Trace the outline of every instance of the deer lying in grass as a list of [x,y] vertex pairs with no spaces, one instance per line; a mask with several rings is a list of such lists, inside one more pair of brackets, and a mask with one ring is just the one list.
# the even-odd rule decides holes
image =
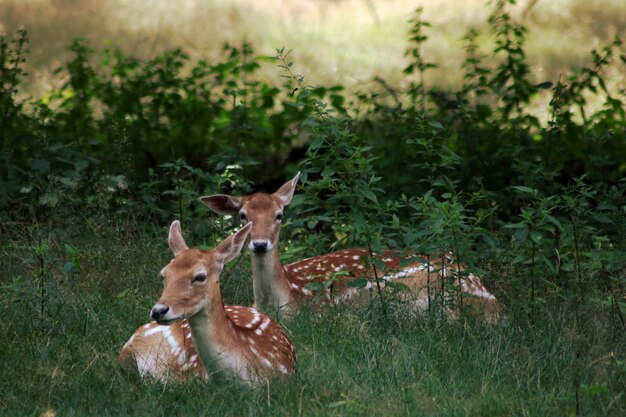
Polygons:
[[[501,304],[482,284],[479,277],[465,271],[467,267],[450,255],[439,257],[419,256],[419,263],[406,258],[402,259],[393,251],[386,251],[381,255],[375,255],[384,263],[385,271],[376,271],[362,262],[370,255],[366,249],[346,249],[305,259],[285,265],[281,265],[278,247],[280,227],[284,209],[292,200],[299,174],[272,194],[260,193],[244,196],[217,195],[201,197],[202,202],[218,213],[238,216],[244,224],[253,223],[248,246],[251,257],[255,305],[265,311],[279,310],[288,317],[304,303],[316,296],[330,302],[348,302],[366,293],[346,284],[356,278],[363,277],[369,278],[366,288],[372,288],[372,278],[379,277],[379,283],[383,288],[388,281],[397,280],[409,289],[404,296],[413,301],[418,309],[428,309],[431,301],[441,289],[442,280],[448,280],[464,294],[462,304],[489,322],[497,321],[501,313]],[[333,277],[332,286],[327,286],[322,294],[314,294],[306,285],[312,282],[323,282]],[[452,315],[459,314],[457,309],[447,312]]]
[[296,354],[293,345],[280,326],[265,314],[253,308],[237,306],[223,306],[219,278],[224,265],[238,255],[253,225],[247,224],[212,250],[191,249],[187,247],[182,235],[179,221],[174,221],[170,228],[168,243],[175,257],[160,273],[164,283],[163,293],[150,312],[155,322],[139,328],[123,348],[119,360],[127,366],[138,368],[142,376],[150,376],[160,381],[179,380],[195,376],[221,375],[239,380],[245,383],[256,384],[273,375],[290,375],[295,368]]
[[[366,292],[349,286],[347,282],[363,276],[370,279],[365,288],[371,288],[371,278],[375,277],[373,268],[366,266],[362,260],[370,255],[366,249],[346,249],[327,254],[309,258],[285,265],[281,264],[278,249],[280,226],[284,209],[292,199],[299,176],[297,175],[272,194],[258,193],[241,197],[225,195],[215,195],[200,198],[204,203],[218,213],[237,215],[247,224],[253,223],[248,246],[252,262],[253,288],[256,307],[264,311],[278,310],[288,316],[316,296],[333,303],[356,301]],[[397,280],[410,289],[404,296],[413,302],[418,309],[428,309],[431,301],[440,291],[442,279],[450,279],[464,294],[463,305],[489,322],[496,322],[500,316],[502,308],[500,303],[482,284],[479,277],[471,273],[464,275],[466,266],[458,262],[450,255],[442,257],[419,257],[427,262],[406,262],[391,251],[385,251],[380,258],[386,268],[379,280],[383,288],[388,281]],[[191,341],[187,322],[184,320],[171,325],[167,330],[155,323],[146,324],[144,334],[149,333],[150,339],[135,334],[127,344],[126,350],[149,351],[148,346],[156,353],[145,355],[148,360],[138,360],[137,365],[144,374],[158,375],[162,373],[161,368],[173,369],[180,365],[184,376],[196,376],[205,377],[205,370],[200,366]],[[306,287],[310,282],[323,282],[334,278],[333,285],[325,288],[322,294],[316,294]],[[160,367],[152,365],[156,356],[164,359]],[[447,312],[451,315],[458,314],[458,308]]]

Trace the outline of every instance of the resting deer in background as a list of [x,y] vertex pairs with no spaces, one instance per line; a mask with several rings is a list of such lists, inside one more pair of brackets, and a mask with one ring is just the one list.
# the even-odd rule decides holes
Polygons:
[[136,366],[143,376],[150,376],[160,381],[181,380],[191,376],[221,375],[251,384],[256,384],[274,375],[289,375],[294,371],[296,358],[294,346],[279,325],[265,314],[253,308],[237,306],[224,306],[218,281],[224,265],[239,254],[253,225],[249,223],[211,250],[190,249],[184,241],[178,221],[174,221],[170,228],[168,243],[175,257],[160,273],[164,283],[163,293],[150,312],[155,322],[139,328],[123,348],[119,360],[130,367]]
[[[299,172],[294,178],[283,185],[273,194],[259,193],[237,197],[223,194],[201,197],[202,202],[218,213],[238,216],[244,224],[252,223],[249,245],[252,269],[254,298],[256,306],[264,311],[273,311],[277,309],[288,317],[304,303],[316,295],[329,302],[347,302],[359,297],[363,292],[346,284],[358,277],[371,278],[366,287],[371,289],[371,279],[381,272],[365,265],[364,260],[370,255],[366,249],[346,249],[305,259],[285,265],[281,265],[278,247],[280,227],[284,208],[291,202],[299,177]],[[404,295],[413,301],[418,309],[429,309],[432,292],[440,287],[441,279],[450,279],[467,296],[462,298],[464,305],[471,308],[488,321],[497,321],[502,308],[498,301],[482,284],[478,276],[464,273],[466,266],[458,261],[451,255],[441,257],[419,256],[426,261],[416,262],[398,257],[397,252],[388,250],[381,255],[376,255],[385,265],[384,275],[380,276],[380,284],[384,287],[386,282],[397,279],[410,290]],[[323,282],[333,278],[333,285],[325,289],[323,294],[314,294],[306,285],[312,282]],[[457,310],[448,313],[458,314]]]

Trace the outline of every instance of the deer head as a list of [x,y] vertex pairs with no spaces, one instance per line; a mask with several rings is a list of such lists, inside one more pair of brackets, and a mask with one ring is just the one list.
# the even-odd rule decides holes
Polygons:
[[188,319],[202,311],[222,308],[219,281],[220,274],[225,264],[236,257],[240,252],[245,241],[252,227],[252,223],[248,223],[237,232],[226,239],[212,250],[190,249],[185,242],[183,238],[179,221],[174,221],[170,227],[168,243],[175,257],[160,273],[164,286],[161,297],[151,310],[151,317],[160,324],[170,323],[184,318]]
[[269,252],[276,248],[279,238],[280,227],[283,216],[283,209],[291,202],[300,174],[299,172],[294,178],[284,184],[274,194],[258,193],[247,196],[233,196],[221,194],[199,198],[203,203],[218,213],[238,216],[244,225],[254,223],[250,232],[250,242],[248,246],[251,251],[258,254]]

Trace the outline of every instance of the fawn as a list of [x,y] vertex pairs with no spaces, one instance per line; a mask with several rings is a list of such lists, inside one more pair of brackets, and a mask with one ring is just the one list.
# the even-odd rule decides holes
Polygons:
[[281,327],[267,315],[253,308],[238,306],[224,306],[218,281],[224,265],[239,254],[253,224],[247,224],[211,250],[189,249],[183,239],[179,221],[174,221],[170,228],[168,243],[175,257],[160,273],[164,283],[163,293],[151,311],[151,316],[155,321],[139,328],[122,349],[119,361],[128,366],[136,366],[142,376],[150,376],[160,381],[179,380],[197,376],[206,378],[210,375],[221,375],[255,385],[273,374],[288,375],[295,370],[296,354],[294,346]]

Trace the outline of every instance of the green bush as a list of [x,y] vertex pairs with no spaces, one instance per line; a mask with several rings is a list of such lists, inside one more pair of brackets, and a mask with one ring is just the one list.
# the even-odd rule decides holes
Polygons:
[[[25,30],[13,41],[0,37],[0,123],[1,141],[0,202],[3,222],[39,222],[51,227],[73,220],[93,225],[123,222],[167,224],[174,216],[188,222],[198,237],[232,224],[209,216],[196,197],[205,193],[271,190],[299,169],[302,186],[290,208],[291,218],[284,232],[290,255],[319,253],[346,246],[364,246],[375,252],[387,247],[419,254],[452,252],[479,273],[494,267],[510,271],[511,277],[488,277],[500,297],[529,306],[530,312],[554,299],[575,299],[581,302],[611,303],[620,314],[624,300],[618,296],[625,286],[622,270],[626,267],[625,214],[626,127],[623,94],[606,89],[604,70],[618,58],[625,62],[619,39],[592,54],[592,65],[555,80],[533,82],[525,53],[526,28],[511,17],[506,1],[497,1],[489,21],[493,58],[479,48],[477,30],[466,34],[466,55],[459,72],[464,84],[457,92],[426,85],[424,73],[438,69],[422,52],[430,26],[417,10],[410,22],[406,92],[378,81],[387,93],[367,92],[346,99],[341,86],[313,87],[294,71],[287,51],[279,49],[276,57],[256,56],[251,45],[225,46],[221,62],[192,62],[182,50],[169,51],[143,63],[113,47],[97,53],[84,40],[76,40],[70,48],[75,57],[57,72],[66,75],[66,84],[40,99],[22,99],[18,91],[26,75],[23,68],[28,43]],[[254,72],[265,63],[281,67],[283,83],[275,86],[257,79]],[[546,100],[551,113],[543,121],[530,111],[536,100]],[[605,103],[599,110],[587,111],[590,97]]]

